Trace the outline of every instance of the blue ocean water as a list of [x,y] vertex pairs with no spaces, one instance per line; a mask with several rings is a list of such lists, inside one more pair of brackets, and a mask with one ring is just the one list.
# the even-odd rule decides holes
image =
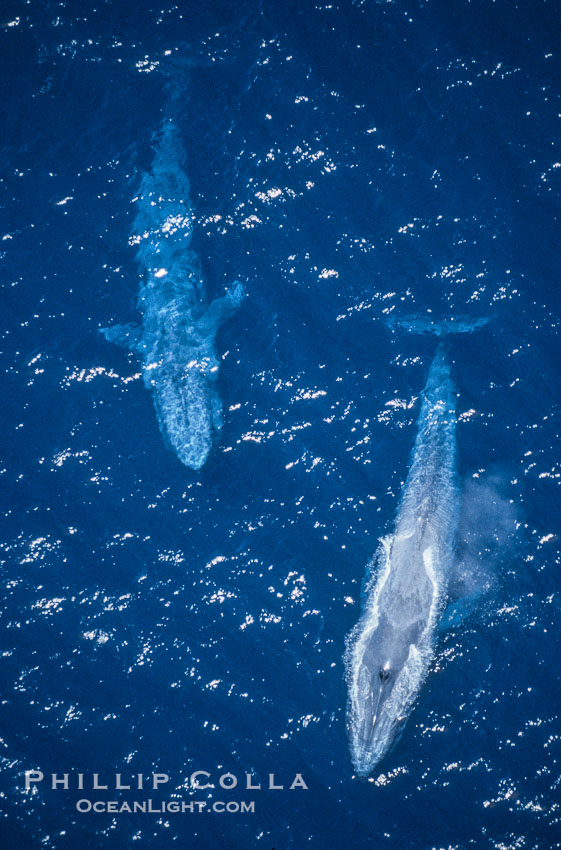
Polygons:
[[[560,21],[558,3],[454,0],[229,3],[29,2],[4,3],[0,25],[3,73],[2,262],[3,483],[1,774],[2,848],[411,848],[443,850],[561,847],[560,814],[559,639],[559,412]],[[359,617],[366,564],[393,523],[415,436],[420,399],[436,341],[388,327],[389,318],[426,313],[491,319],[487,326],[450,344],[458,414],[458,454],[464,494],[460,547],[465,581],[489,585],[471,615],[442,634],[435,666],[397,745],[366,782],[353,777],[345,730],[344,641]],[[196,221],[193,238],[211,299],[237,278],[248,290],[242,309],[219,331],[223,433],[201,473],[188,470],[164,444],[136,357],[107,344],[99,327],[138,320],[139,271],[130,237],[140,179],[153,160],[153,138],[166,108],[169,84],[189,66],[178,117]],[[171,780],[152,799],[255,800],[255,813],[78,813],[77,799],[146,799],[149,793],[50,790],[46,781],[26,794],[23,771],[107,777],[167,773]],[[194,769],[283,783],[302,773],[309,790],[190,792],[182,786]]]

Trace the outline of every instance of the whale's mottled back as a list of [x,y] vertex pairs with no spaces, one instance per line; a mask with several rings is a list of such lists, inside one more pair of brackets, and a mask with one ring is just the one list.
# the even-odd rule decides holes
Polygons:
[[456,477],[455,411],[453,385],[443,350],[439,348],[431,366],[425,387],[410,468],[402,493],[394,533],[383,539],[378,555],[378,567],[376,576],[370,587],[362,617],[349,637],[346,655],[346,665],[349,695],[348,708],[348,727],[352,761],[357,773],[366,777],[387,753],[401,730],[427,675],[434,654],[435,634],[446,594],[453,556],[458,516],[458,487]]
[[167,117],[155,139],[155,150],[151,169],[143,175],[138,194],[134,199],[136,210],[133,233],[129,242],[135,246],[142,280],[137,301],[143,321],[138,325],[114,326],[101,330],[107,339],[134,351],[142,362],[144,383],[152,392],[160,429],[166,442],[185,465],[195,470],[200,469],[207,459],[215,437],[222,429],[222,406],[217,384],[220,362],[215,349],[217,330],[239,305],[245,296],[243,286],[237,281],[225,295],[208,304],[199,259],[191,246],[194,222],[189,183],[184,167],[184,154],[176,123]]

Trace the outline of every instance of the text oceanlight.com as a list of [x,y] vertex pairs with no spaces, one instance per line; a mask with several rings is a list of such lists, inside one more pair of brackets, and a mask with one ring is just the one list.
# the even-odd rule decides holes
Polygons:
[[92,801],[88,799],[81,799],[76,804],[77,812],[84,813],[152,813],[158,814],[171,813],[200,813],[207,811],[218,813],[255,813],[255,801],[216,801],[212,802],[200,801],[180,801],[176,800],[162,801],[154,801],[150,799],[142,801]]

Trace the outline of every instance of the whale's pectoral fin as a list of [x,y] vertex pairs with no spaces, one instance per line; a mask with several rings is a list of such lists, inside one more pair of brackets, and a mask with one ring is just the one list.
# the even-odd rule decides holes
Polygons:
[[241,282],[235,281],[224,296],[214,299],[196,324],[199,331],[206,334],[216,333],[219,327],[232,315],[242,302],[245,296],[245,288]]
[[108,341],[130,351],[137,351],[140,345],[141,337],[141,327],[133,323],[122,325],[117,324],[107,328],[100,328],[99,330]]
[[451,603],[445,610],[439,625],[439,631],[444,632],[462,625],[474,611],[480,598],[480,594],[474,594],[474,595],[457,600]]
[[440,630],[444,631],[462,625],[475,611],[479,606],[482,600],[492,592],[494,585],[492,576],[482,568],[480,564],[475,565],[460,558],[455,564],[450,577],[448,589],[450,603],[444,612],[440,625]]
[[491,594],[495,586],[495,578],[482,560],[466,557],[465,553],[460,553],[452,567],[448,585],[448,592],[450,603],[445,611],[440,624],[441,631],[460,626],[480,605],[482,600]]

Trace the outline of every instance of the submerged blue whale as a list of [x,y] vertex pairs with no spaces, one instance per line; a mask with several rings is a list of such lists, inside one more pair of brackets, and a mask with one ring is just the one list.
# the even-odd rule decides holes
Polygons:
[[403,489],[394,532],[381,541],[376,573],[368,589],[366,603],[361,619],[349,636],[345,658],[349,696],[347,718],[352,761],[357,775],[367,776],[387,753],[403,727],[427,675],[435,652],[435,636],[444,605],[453,561],[459,511],[459,491],[456,468],[455,407],[454,389],[443,348],[439,347],[431,366],[424,391],[410,469]]
[[192,248],[193,220],[189,182],[183,167],[183,150],[174,120],[167,118],[157,138],[151,171],[144,174],[135,203],[137,208],[131,244],[137,245],[137,258],[142,278],[137,304],[143,320],[140,325],[117,325],[100,330],[107,339],[135,352],[141,361],[145,386],[151,390],[161,432],[165,440],[183,463],[194,470],[200,469],[207,459],[215,436],[222,428],[222,405],[217,386],[217,379],[220,362],[215,349],[215,340],[218,329],[240,304],[244,296],[243,284],[235,282],[225,295],[208,304],[199,260]]

